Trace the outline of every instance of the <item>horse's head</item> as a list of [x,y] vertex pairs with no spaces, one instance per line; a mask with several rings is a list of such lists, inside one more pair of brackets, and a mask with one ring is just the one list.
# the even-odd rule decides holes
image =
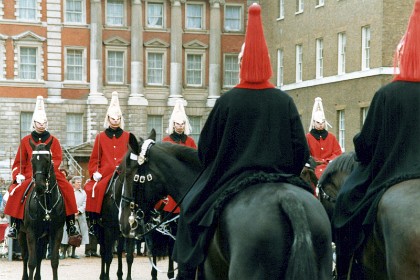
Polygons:
[[358,163],[355,159],[355,152],[347,152],[349,153],[344,153],[330,162],[325,170],[321,176],[318,183],[318,188],[319,192],[318,196],[320,201],[324,207],[331,220],[336,200],[338,193],[342,186],[344,182],[353,170],[357,165]]
[[49,190],[49,185],[51,181],[51,173],[53,177],[54,175],[53,168],[52,155],[50,150],[53,140],[46,144],[42,143],[37,145],[31,139],[30,144],[32,148],[32,156],[31,160],[33,175],[33,179],[35,183],[35,191],[39,194],[43,194],[44,192]]

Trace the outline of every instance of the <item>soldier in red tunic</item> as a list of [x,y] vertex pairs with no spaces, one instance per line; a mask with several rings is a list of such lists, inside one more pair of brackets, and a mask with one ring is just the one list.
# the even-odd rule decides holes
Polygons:
[[8,237],[16,238],[21,221],[24,216],[24,203],[22,200],[25,192],[32,180],[32,166],[31,162],[32,154],[32,149],[30,145],[30,140],[34,141],[36,144],[53,142],[50,149],[51,153],[57,182],[63,196],[67,215],[66,220],[68,232],[69,235],[77,235],[78,231],[74,222],[75,218],[74,214],[78,212],[72,185],[68,182],[63,174],[59,171],[59,167],[62,161],[62,150],[59,140],[48,132],[48,124],[44,106],[43,96],[38,96],[35,109],[31,123],[32,127],[32,133],[21,139],[20,145],[15,158],[12,168],[12,176],[13,182],[8,190],[10,194],[4,213],[11,216],[11,226],[8,233]]
[[97,135],[94,144],[88,165],[89,174],[91,179],[85,186],[85,190],[87,195],[86,210],[89,214],[90,222],[90,234],[97,235],[96,225],[100,215],[104,196],[110,180],[128,149],[128,144],[130,136],[129,132],[123,130],[124,126],[124,122],[121,110],[119,105],[118,92],[113,92],[110,104],[105,118],[104,125],[105,130]]
[[310,149],[310,154],[317,164],[315,171],[315,173],[318,178],[319,179],[325,169],[330,161],[331,161],[342,153],[341,148],[335,136],[331,133],[327,131],[327,126],[332,126],[326,121],[321,98],[317,97],[314,104],[311,121],[309,129],[309,133],[306,134],[306,138]]

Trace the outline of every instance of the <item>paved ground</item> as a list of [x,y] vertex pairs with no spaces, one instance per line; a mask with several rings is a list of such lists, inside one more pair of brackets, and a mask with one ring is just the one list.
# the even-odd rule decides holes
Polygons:
[[[99,279],[101,265],[100,258],[94,257],[85,257],[83,253],[84,249],[84,246],[77,248],[76,253],[82,258],[76,259],[67,258],[60,261],[58,272],[59,279],[72,280],[95,280]],[[0,258],[0,279],[5,280],[17,280],[22,278],[22,261],[18,260],[10,261],[6,258]],[[132,270],[132,276],[133,280],[146,280],[151,279],[150,273],[151,269],[151,266],[147,257],[135,257]],[[49,260],[42,260],[41,277],[44,280],[52,280],[52,273]],[[117,265],[117,258],[114,257],[111,267],[110,275],[112,279],[117,279],[116,275]],[[162,260],[158,262],[158,267],[163,271],[167,271],[167,260]],[[169,279],[164,272],[158,274],[158,279]],[[127,266],[125,260],[123,262],[123,270],[125,276]]]

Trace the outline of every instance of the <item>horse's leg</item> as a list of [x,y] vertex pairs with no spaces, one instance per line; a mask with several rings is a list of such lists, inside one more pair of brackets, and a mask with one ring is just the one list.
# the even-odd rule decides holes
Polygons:
[[29,278],[30,280],[34,279],[34,272],[37,265],[37,240],[33,233],[31,232],[27,232],[26,235],[26,239],[28,251],[28,262],[29,274]]
[[22,280],[28,280],[28,247],[26,238],[26,234],[21,230],[19,233],[18,238],[19,244],[21,248],[21,252],[23,267],[23,271]]
[[103,231],[104,233],[104,240],[103,245],[104,249],[103,251],[104,271],[104,275],[103,279],[105,280],[109,280],[110,278],[110,267],[112,262],[113,256],[113,251],[114,245],[116,240],[114,231],[110,228],[105,226]]
[[58,274],[59,256],[59,252],[61,243],[63,227],[62,225],[61,228],[57,229],[58,230],[52,233],[53,238],[51,238],[51,241],[49,245],[52,245],[51,250],[51,265],[53,273],[53,280],[58,280]]
[[167,237],[171,240],[168,241],[168,271],[167,275],[169,279],[175,278],[174,277],[174,263],[172,257],[172,253],[174,245],[174,243],[171,237]]
[[127,238],[126,241],[126,252],[127,270],[127,275],[126,280],[132,280],[131,273],[132,266],[134,257],[134,253],[135,239],[131,238]]
[[[41,264],[42,260],[46,255],[46,249],[48,241],[48,238],[44,236],[43,238],[38,239],[38,242],[36,250],[36,266],[34,278],[36,280],[41,280]],[[56,280],[56,278],[53,279]]]
[[117,276],[119,280],[122,280],[123,278],[122,261],[122,254],[124,247],[124,239],[123,237],[119,237],[118,240],[117,249],[118,263]]
[[155,267],[157,263],[157,258],[154,254],[152,257],[152,259],[154,266],[152,266],[151,274],[152,278],[152,280],[156,280],[158,279],[157,276],[157,269],[156,271]]

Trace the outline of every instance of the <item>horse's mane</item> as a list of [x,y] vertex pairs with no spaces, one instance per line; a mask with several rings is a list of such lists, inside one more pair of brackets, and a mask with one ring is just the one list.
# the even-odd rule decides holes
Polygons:
[[165,149],[165,151],[173,155],[179,160],[183,162],[191,163],[194,166],[201,167],[201,164],[198,158],[198,153],[196,149],[189,147],[181,145],[179,145],[167,142],[163,142],[159,144]]
[[344,172],[348,174],[359,164],[356,160],[355,153],[353,152],[348,152],[342,154],[329,163],[327,167],[321,176],[319,180],[319,185],[322,185],[327,178],[333,174],[337,172]]

